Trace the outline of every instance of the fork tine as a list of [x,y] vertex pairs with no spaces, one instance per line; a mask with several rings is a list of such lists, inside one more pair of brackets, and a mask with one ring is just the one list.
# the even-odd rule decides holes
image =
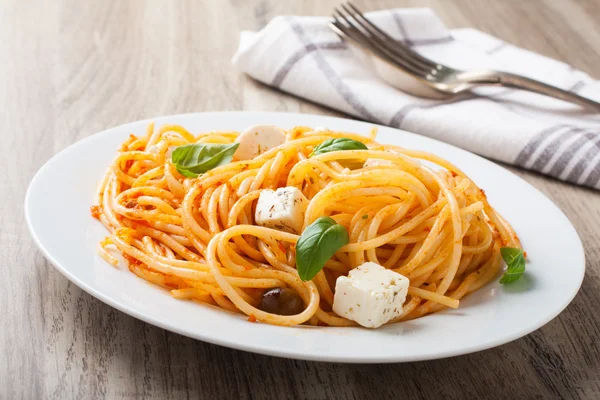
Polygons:
[[430,62],[425,63],[398,49],[397,42],[389,36],[383,37],[373,28],[368,24],[364,22],[355,15],[353,11],[350,11],[344,4],[340,5],[351,19],[356,22],[352,25],[358,24],[361,28],[371,36],[373,40],[379,43],[379,45],[389,52],[394,53],[395,56],[404,60],[420,70],[422,74],[428,73],[435,69],[435,65]]
[[[412,74],[425,79],[431,70],[429,67],[425,70],[421,67],[417,66],[412,63],[407,61],[406,58],[400,57],[395,53],[390,51],[374,38],[374,36],[356,26],[349,18],[337,9],[336,8],[333,16],[336,22],[335,27],[349,38],[359,43],[364,48],[375,53],[380,57],[398,65],[401,68]],[[339,20],[341,19],[345,22],[343,23]]]
[[348,41],[353,42],[361,48],[366,51],[373,53],[378,57],[391,63],[396,65],[400,68],[415,76],[419,76],[419,72],[412,70],[409,65],[405,65],[395,60],[391,59],[387,55],[382,53],[372,46],[373,45],[363,40],[363,37],[358,37],[354,35],[352,31],[348,31],[348,28],[338,22],[333,22],[329,24],[341,37]]
[[368,37],[354,27],[349,25],[347,19],[338,11],[336,9],[333,15],[334,21],[330,24],[338,33],[355,42],[364,49],[375,53],[380,57],[381,57],[399,65],[399,66],[413,74],[420,75],[421,72],[410,65],[400,60],[396,59],[393,55],[389,55],[379,50],[380,49],[370,41]]
[[[351,24],[347,17],[341,13],[336,9],[333,15],[334,20],[331,24],[339,33],[357,43],[364,49],[373,52],[381,58],[388,60],[392,63],[396,64],[403,69],[416,76],[423,76],[423,71],[408,63],[404,60],[399,58],[392,53],[388,52],[380,46],[362,31]],[[344,22],[340,21],[341,18]]]
[[366,18],[362,12],[348,0],[347,4],[349,8],[353,11],[353,17],[358,16],[363,22],[367,24],[384,39],[392,42],[393,43],[406,54],[412,56],[413,59],[417,60],[426,65],[431,69],[435,69],[439,68],[438,64],[422,56],[411,48],[400,41],[397,41],[382,30],[376,25]]

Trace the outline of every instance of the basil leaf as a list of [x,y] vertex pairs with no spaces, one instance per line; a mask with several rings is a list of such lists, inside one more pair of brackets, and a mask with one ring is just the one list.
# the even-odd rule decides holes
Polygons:
[[239,143],[225,144],[195,143],[176,147],[172,152],[171,159],[178,172],[187,177],[195,177],[219,166],[229,163],[232,159],[235,152],[239,146]]
[[501,255],[507,266],[507,269],[502,277],[499,282],[502,284],[506,284],[511,283],[519,279],[523,274],[525,272],[526,264],[525,258],[522,249],[516,248],[503,247],[501,250]]
[[349,138],[335,138],[333,139],[329,139],[316,146],[313,151],[309,156],[310,157],[316,156],[322,154],[329,152],[335,151],[350,150],[368,150],[367,146],[363,143]]
[[313,279],[323,267],[328,260],[334,255],[336,251],[349,242],[348,234],[344,226],[336,223],[332,218],[326,217],[321,217],[316,220],[306,228],[300,237],[296,245],[296,263],[299,276],[304,282]]

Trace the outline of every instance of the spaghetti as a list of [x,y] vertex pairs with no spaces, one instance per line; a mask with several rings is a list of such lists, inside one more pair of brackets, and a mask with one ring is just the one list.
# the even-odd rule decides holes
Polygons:
[[[367,261],[375,262],[411,279],[401,316],[390,322],[413,319],[448,307],[457,308],[462,297],[478,289],[497,276],[502,264],[500,247],[520,247],[519,240],[508,223],[490,206],[483,191],[460,170],[445,160],[432,154],[376,143],[374,131],[369,138],[350,133],[297,127],[285,132],[285,142],[249,160],[233,161],[193,178],[182,176],[173,163],[170,154],[174,147],[195,143],[234,143],[238,132],[211,132],[194,135],[180,126],[166,125],[157,130],[151,123],[144,137],[130,136],[122,145],[100,184],[92,212],[111,233],[99,246],[99,252],[106,261],[116,266],[118,261],[108,248],[115,246],[128,262],[130,271],[148,281],[168,289],[175,298],[195,300],[247,315],[249,320],[281,325],[307,324],[333,326],[351,326],[357,324],[335,314],[332,309],[336,279]],[[309,201],[303,227],[323,216],[328,216],[346,228],[350,242],[338,250],[311,281],[301,281],[295,263],[295,246],[299,235],[256,225],[254,209],[261,190],[286,186],[298,187]],[[264,292],[273,288],[292,288],[302,300],[304,309],[293,315],[281,315],[260,310],[259,305]],[[368,150],[333,151],[309,157],[314,147],[329,139],[344,137],[363,142]],[[373,159],[382,161],[373,167],[363,162]]]

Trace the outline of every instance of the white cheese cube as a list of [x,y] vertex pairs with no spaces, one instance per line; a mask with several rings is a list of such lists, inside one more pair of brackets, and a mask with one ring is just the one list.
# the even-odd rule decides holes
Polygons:
[[255,220],[258,225],[293,233],[300,233],[302,229],[308,201],[300,190],[295,187],[279,188],[275,191],[267,189],[261,191],[256,207]]
[[251,159],[267,151],[284,143],[285,141],[285,132],[279,127],[272,125],[255,125],[248,128],[240,134],[236,140],[240,144],[234,155],[235,160],[244,160]]
[[334,312],[341,316],[354,321],[365,327],[376,328],[401,315],[403,311],[402,307],[407,295],[409,284],[409,279],[402,275],[372,262],[367,262],[350,271],[348,276],[342,276],[337,279],[336,284],[333,307]]
[[384,159],[368,158],[365,162],[363,166],[363,168],[379,166],[395,165],[392,161]]

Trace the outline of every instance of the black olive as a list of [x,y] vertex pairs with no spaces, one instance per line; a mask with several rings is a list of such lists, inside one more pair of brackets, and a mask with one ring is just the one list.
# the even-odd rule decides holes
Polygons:
[[295,315],[301,313],[304,308],[303,301],[296,291],[288,288],[276,288],[267,291],[262,295],[260,304],[259,305],[259,309],[269,313],[281,315]]

